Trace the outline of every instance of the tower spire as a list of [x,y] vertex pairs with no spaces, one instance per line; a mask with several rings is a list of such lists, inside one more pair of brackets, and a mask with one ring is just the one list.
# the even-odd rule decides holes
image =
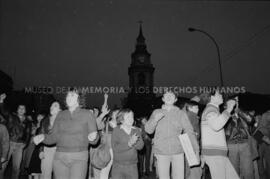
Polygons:
[[137,22],[140,24],[139,30],[139,34],[137,38],[137,43],[145,43],[145,39],[143,35],[142,26],[143,21],[142,22],[141,20]]
[[138,21],[139,25],[139,34],[136,40],[136,50],[141,51],[146,51],[146,46],[145,39],[143,35],[142,25],[143,21],[139,20],[141,21]]

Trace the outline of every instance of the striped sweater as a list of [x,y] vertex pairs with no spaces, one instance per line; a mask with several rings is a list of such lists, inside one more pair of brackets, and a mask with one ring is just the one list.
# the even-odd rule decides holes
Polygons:
[[201,123],[201,133],[202,151],[202,155],[221,156],[227,156],[227,151],[228,151],[225,134],[224,130],[224,126],[227,122],[230,117],[230,113],[225,110],[222,114],[221,112],[220,114],[219,107],[213,104],[209,103],[206,107],[204,111],[203,111]]

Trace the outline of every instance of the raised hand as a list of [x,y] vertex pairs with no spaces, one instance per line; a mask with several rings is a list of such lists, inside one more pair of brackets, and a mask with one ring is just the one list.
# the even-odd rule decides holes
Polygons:
[[106,92],[104,95],[104,104],[107,104],[108,98],[108,94]]
[[6,97],[6,94],[4,93],[0,95],[0,103],[3,103]]
[[103,104],[101,111],[104,116],[108,114],[110,111],[108,108],[108,105],[104,106]]
[[108,108],[108,95],[106,92],[104,95],[104,102],[102,106],[101,111],[104,116],[108,114],[110,111]]
[[234,100],[228,100],[227,103],[227,110],[230,114],[231,113],[233,109],[236,104],[236,101]]

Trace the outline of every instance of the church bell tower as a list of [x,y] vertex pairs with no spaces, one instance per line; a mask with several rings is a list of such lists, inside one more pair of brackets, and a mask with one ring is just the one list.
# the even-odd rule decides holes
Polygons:
[[140,22],[139,30],[139,34],[136,40],[135,51],[131,55],[131,63],[128,69],[129,81],[129,87],[130,89],[127,101],[127,107],[131,108],[135,112],[135,116],[148,116],[148,113],[151,112],[152,104],[154,97],[153,89],[154,81],[154,71],[155,69],[151,61],[151,54],[147,51],[147,47],[145,41],[142,28],[142,22]]

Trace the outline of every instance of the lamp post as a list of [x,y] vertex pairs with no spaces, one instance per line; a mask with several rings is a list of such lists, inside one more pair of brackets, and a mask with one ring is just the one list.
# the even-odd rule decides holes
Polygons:
[[224,85],[223,78],[222,67],[221,63],[220,50],[218,45],[216,41],[213,36],[212,36],[208,33],[207,32],[200,29],[190,28],[192,27],[188,28],[188,31],[193,32],[195,31],[200,32],[204,34],[210,38],[212,40],[216,47],[218,56],[219,69],[220,83],[221,87],[225,86]]

